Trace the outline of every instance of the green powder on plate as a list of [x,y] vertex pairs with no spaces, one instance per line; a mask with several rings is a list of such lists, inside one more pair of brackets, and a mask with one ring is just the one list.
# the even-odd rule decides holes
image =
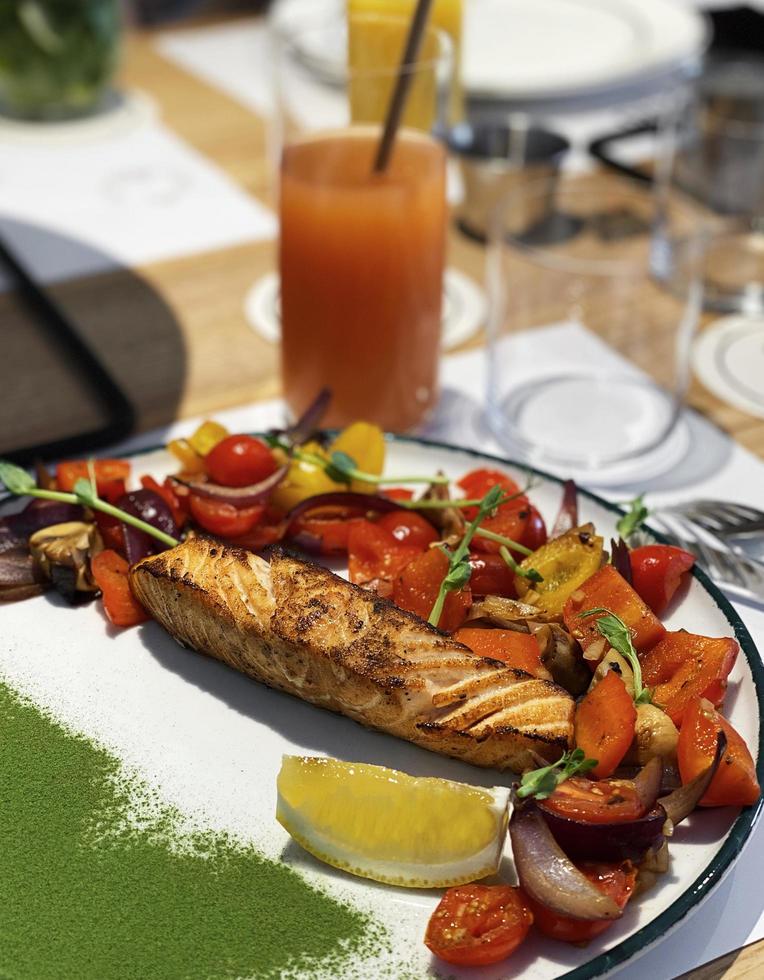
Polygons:
[[383,932],[359,912],[308,886],[296,873],[217,832],[173,840],[174,815],[165,808],[159,820],[127,821],[135,800],[115,758],[86,739],[68,732],[0,683],[0,976],[14,978],[77,980],[272,977],[289,970],[305,977],[319,971],[340,977],[350,971],[350,959],[373,954],[386,940]]

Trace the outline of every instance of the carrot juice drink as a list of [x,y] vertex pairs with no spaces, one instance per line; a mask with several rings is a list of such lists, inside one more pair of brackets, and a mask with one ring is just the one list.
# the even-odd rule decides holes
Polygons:
[[427,135],[406,129],[399,131],[389,166],[383,174],[371,174],[380,129],[373,127],[358,127],[307,137],[283,149],[280,198],[280,261],[282,316],[282,374],[286,398],[292,412],[300,415],[324,384],[332,388],[334,397],[326,424],[339,426],[362,417],[389,430],[407,431],[423,420],[436,400],[446,219],[445,150]]

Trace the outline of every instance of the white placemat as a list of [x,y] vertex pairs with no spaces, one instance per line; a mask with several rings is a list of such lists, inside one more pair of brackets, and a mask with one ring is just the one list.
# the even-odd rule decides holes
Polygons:
[[63,123],[32,138],[26,131],[5,127],[0,132],[0,231],[37,278],[49,282],[100,272],[119,266],[136,266],[273,237],[276,232],[275,216],[196,151],[148,113],[134,127],[72,128],[68,139]]

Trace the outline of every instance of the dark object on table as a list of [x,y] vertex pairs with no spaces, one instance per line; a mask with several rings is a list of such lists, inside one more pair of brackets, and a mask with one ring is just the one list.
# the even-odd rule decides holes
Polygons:
[[97,400],[107,414],[107,422],[102,426],[79,435],[39,444],[11,452],[7,457],[18,463],[27,464],[40,460],[53,459],[68,455],[77,455],[119,441],[132,431],[135,419],[134,409],[122,390],[96,356],[82,340],[66,314],[35,281],[6,243],[0,239],[0,267],[12,277],[21,299],[63,355],[92,390]]
[[152,24],[207,14],[240,13],[244,15],[264,12],[271,0],[132,0],[131,6],[135,18],[141,23]]

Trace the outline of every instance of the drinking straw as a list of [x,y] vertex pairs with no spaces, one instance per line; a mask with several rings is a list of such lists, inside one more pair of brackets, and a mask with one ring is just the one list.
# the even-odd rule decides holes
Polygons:
[[408,95],[413,75],[413,67],[419,51],[432,4],[432,0],[418,0],[410,25],[402,58],[398,68],[396,81],[387,111],[382,135],[378,147],[373,168],[373,173],[382,173],[388,165]]

